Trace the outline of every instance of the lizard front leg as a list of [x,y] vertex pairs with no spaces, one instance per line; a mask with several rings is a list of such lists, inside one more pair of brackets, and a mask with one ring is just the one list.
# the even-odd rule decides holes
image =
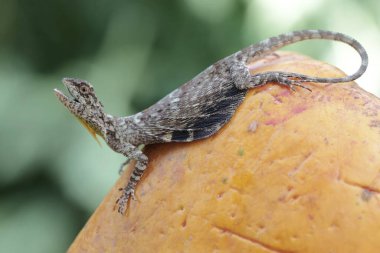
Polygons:
[[128,156],[127,159],[121,164],[119,168],[119,172],[118,172],[120,176],[124,171],[125,166],[129,164],[130,160],[130,159]]
[[127,186],[121,189],[122,194],[117,201],[118,208],[118,212],[122,214],[126,212],[128,205],[129,199],[131,198],[135,200],[135,194],[134,194],[137,184],[140,180],[147,166],[148,162],[148,157],[140,150],[135,146],[131,144],[126,144],[121,152],[128,158],[136,160],[135,168],[132,172]]

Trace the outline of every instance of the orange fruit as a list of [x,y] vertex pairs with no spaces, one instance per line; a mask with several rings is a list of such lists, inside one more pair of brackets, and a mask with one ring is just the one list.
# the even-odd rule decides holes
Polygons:
[[[150,159],[146,174],[139,184],[136,191],[137,201],[131,201],[128,212],[123,216],[113,209],[119,194],[118,188],[126,186],[133,162],[92,216],[71,246],[68,252],[258,252],[262,253],[309,252],[366,253],[380,251],[380,130],[379,99],[363,90],[352,82],[340,84],[306,84],[313,92],[298,88],[296,92],[277,84],[269,84],[249,91],[245,100],[231,120],[216,134],[210,138],[189,143],[175,143],[151,145],[145,149]],[[281,53],[251,64],[252,73],[277,70],[293,72],[322,77],[336,77],[345,75],[336,68],[300,55],[288,53]]]

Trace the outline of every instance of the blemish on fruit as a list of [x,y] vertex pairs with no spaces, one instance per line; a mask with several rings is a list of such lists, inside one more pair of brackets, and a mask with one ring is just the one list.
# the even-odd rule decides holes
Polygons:
[[364,189],[362,192],[361,197],[362,200],[368,202],[372,196],[373,194],[373,192],[372,191],[368,189]]
[[258,122],[256,121],[254,121],[250,123],[248,127],[248,132],[255,132],[258,126]]
[[308,108],[304,105],[299,105],[295,107],[292,109],[292,111],[294,114],[298,114],[306,110]]

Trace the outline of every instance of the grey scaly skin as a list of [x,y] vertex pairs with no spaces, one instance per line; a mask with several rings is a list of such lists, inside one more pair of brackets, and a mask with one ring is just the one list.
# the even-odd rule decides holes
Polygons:
[[[55,94],[68,110],[82,121],[90,130],[103,138],[110,148],[130,159],[134,159],[136,164],[126,187],[122,189],[122,193],[117,201],[119,213],[125,213],[127,209],[129,198],[135,199],[134,191],[148,164],[148,158],[137,146],[144,144],[175,142],[188,142],[209,137],[217,132],[224,124],[228,122],[244,98],[248,89],[258,87],[270,82],[275,82],[293,89],[297,86],[310,90],[302,84],[306,82],[327,83],[337,83],[348,82],[356,79],[364,73],[368,64],[368,57],[366,52],[359,42],[344,34],[329,31],[317,30],[302,30],[275,36],[241,50],[215,63],[186,83],[163,98],[155,104],[143,111],[127,117],[117,117],[105,113],[102,104],[98,99],[91,84],[83,80],[71,78],[64,78],[63,82],[72,97],[68,97],[55,88]],[[340,41],[349,45],[355,49],[361,57],[362,61],[360,68],[353,75],[337,78],[322,78],[293,73],[273,71],[251,75],[247,66],[248,62],[258,60],[284,46],[300,41],[312,39],[322,39]]]

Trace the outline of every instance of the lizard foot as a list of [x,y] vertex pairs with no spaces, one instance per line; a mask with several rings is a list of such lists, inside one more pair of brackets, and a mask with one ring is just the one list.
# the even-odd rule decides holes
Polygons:
[[131,197],[133,200],[137,200],[136,199],[134,192],[134,188],[128,186],[124,188],[120,188],[119,190],[122,191],[122,195],[120,196],[116,202],[116,206],[118,206],[118,211],[120,214],[124,214],[127,210],[128,208],[128,204]]
[[313,81],[304,75],[289,73],[283,72],[276,76],[276,81],[281,84],[287,86],[292,90],[295,91],[295,86],[305,89],[311,92],[312,90],[301,83]]
[[270,82],[275,82],[282,85],[289,87],[291,90],[295,91],[295,87],[297,86],[301,88],[305,89],[311,92],[312,90],[303,84],[307,82],[312,82],[316,80],[315,78],[300,74],[288,72],[265,72],[261,73],[251,76],[250,75],[250,79],[248,83],[243,79],[237,79],[235,82],[238,88],[243,89],[259,87],[264,85]]

